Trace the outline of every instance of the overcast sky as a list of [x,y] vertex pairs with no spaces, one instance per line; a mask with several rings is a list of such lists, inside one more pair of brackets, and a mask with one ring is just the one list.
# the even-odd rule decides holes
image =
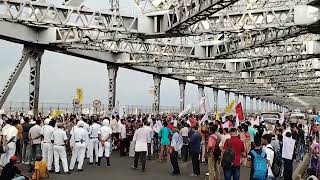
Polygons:
[[[89,61],[85,59],[78,58],[57,53],[46,51],[42,58],[41,70],[40,97],[40,102],[59,102],[67,103],[72,101],[72,98],[75,94],[75,89],[79,87],[84,89],[85,102],[90,103],[95,99],[99,99],[106,104],[107,100],[107,65]],[[147,91],[153,86],[153,79],[151,75],[126,69],[120,68],[118,72],[117,87],[117,99],[121,104],[132,105],[152,105],[152,98]],[[0,40],[0,88],[1,90],[21,56],[22,45]],[[161,88],[161,106],[179,106],[179,88],[178,81],[165,78],[163,78]],[[27,64],[12,91],[6,102],[28,102],[29,82],[29,64]],[[192,104],[196,107],[199,103],[198,96],[198,89],[196,85],[191,84],[187,84],[186,89],[186,104]],[[104,3],[108,3],[108,0],[96,0],[86,4],[92,8],[102,8]],[[209,98],[210,107],[213,107],[213,102],[212,89],[205,87],[205,91]],[[224,92],[219,91],[219,107],[225,107]],[[127,7],[132,6],[133,1],[121,0],[120,5],[126,4],[127,8],[122,9],[130,9]],[[231,94],[230,101],[235,97]]]

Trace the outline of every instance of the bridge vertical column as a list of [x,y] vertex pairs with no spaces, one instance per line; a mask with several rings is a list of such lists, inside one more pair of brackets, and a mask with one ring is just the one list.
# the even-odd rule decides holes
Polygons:
[[153,102],[154,112],[155,114],[159,114],[160,110],[160,94],[161,78],[162,80],[161,76],[157,75],[153,75],[154,83],[154,104]]
[[213,94],[214,108],[214,112],[218,112],[218,89],[214,88],[213,89]]
[[230,102],[230,92],[226,91],[225,90],[225,94],[226,106],[228,106]]
[[115,107],[116,97],[116,82],[117,78],[118,66],[112,65],[113,64],[109,64],[107,65],[108,75],[109,82],[108,89],[108,112],[111,113]]
[[204,93],[204,86],[202,85],[198,85],[199,99],[200,101],[201,99],[205,94]]
[[13,87],[21,73],[26,64],[33,52],[31,48],[24,46],[22,53],[22,55],[18,63],[7,81],[5,85],[3,90],[1,91],[0,98],[0,109],[1,109],[10,93]]
[[40,50],[36,49],[32,55],[31,55],[29,60],[30,66],[30,75],[29,94],[29,110],[32,111],[34,116],[36,117],[38,116],[39,108],[38,110],[39,102],[39,96],[40,78],[40,74],[41,58],[44,52],[44,50]]
[[258,98],[256,98],[256,109],[257,113],[260,112],[260,108],[259,103],[260,99]]
[[180,112],[184,110],[185,108],[185,90],[186,82],[184,81],[179,81],[179,85],[180,97]]
[[247,111],[247,109],[246,105],[247,101],[246,98],[247,100],[247,96],[243,95],[243,110],[245,115]]
[[239,100],[239,94],[236,94],[235,92],[235,103],[237,104]]
[[253,97],[250,97],[250,113],[253,113]]

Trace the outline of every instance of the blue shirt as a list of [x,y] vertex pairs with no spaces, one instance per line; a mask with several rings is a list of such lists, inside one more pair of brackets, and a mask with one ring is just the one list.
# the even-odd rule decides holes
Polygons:
[[175,151],[179,152],[181,149],[183,145],[183,141],[182,137],[179,133],[175,132],[172,137],[171,145],[174,149]]
[[199,132],[197,131],[193,133],[191,137],[190,143],[191,147],[191,151],[194,152],[200,153],[201,141],[201,136]]

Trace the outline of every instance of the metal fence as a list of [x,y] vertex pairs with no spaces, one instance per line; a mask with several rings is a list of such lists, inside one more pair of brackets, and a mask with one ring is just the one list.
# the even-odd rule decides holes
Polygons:
[[[75,110],[72,103],[39,103],[39,112],[43,114],[47,114],[55,110],[63,111],[65,113],[71,113],[75,112]],[[2,108],[5,112],[16,112],[27,113],[29,109],[29,103],[27,102],[6,102]],[[137,112],[140,113],[152,113],[153,108],[152,106],[142,105],[120,105],[125,107],[126,111],[126,113],[131,114],[133,114]],[[160,106],[160,112],[180,113],[179,107],[173,106]],[[93,104],[83,104],[82,106],[77,112],[82,111],[84,109],[94,110]],[[103,111],[107,109],[107,104],[103,104],[100,106],[102,107],[97,110],[99,112]],[[192,107],[190,111],[198,113],[199,111],[199,107]],[[224,112],[224,108],[218,108],[219,113],[220,112]],[[213,109],[211,109],[211,112],[213,112]],[[250,112],[245,112],[248,113]]]
[[[39,112],[43,114],[47,114],[55,110],[63,111],[65,113],[71,113],[75,112],[75,110],[72,103],[39,103]],[[27,102],[9,102],[4,104],[5,105],[1,108],[6,112],[16,112],[27,113],[29,110],[29,103]],[[126,113],[132,113],[132,114],[137,112],[140,113],[151,113],[153,109],[152,106],[140,105],[122,105],[120,106],[125,107],[126,111]],[[179,107],[171,106],[161,106],[160,108],[160,112],[180,112]],[[82,104],[82,105],[78,110],[83,111],[81,110],[87,109],[92,110],[94,109],[93,104]],[[102,104],[100,108],[96,110],[99,111],[103,111],[107,109],[107,104]]]

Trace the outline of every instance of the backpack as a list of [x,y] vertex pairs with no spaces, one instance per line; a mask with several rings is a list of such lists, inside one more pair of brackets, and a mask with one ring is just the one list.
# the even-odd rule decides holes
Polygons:
[[263,149],[261,154],[257,154],[255,150],[251,150],[251,152],[255,158],[254,159],[253,166],[252,166],[254,170],[252,178],[256,180],[265,180],[267,173],[267,160],[263,157],[266,155]]
[[213,156],[215,160],[219,160],[221,155],[221,150],[219,146],[220,140],[215,134],[215,138],[216,137],[215,139],[212,135],[208,138],[214,138],[215,140],[215,147],[213,149]]
[[275,177],[279,177],[281,175],[282,165],[283,165],[282,162],[282,158],[280,153],[279,152],[274,150],[273,148],[269,147],[267,148],[271,149],[274,153],[274,156],[272,165],[271,169],[273,174]]
[[230,141],[230,139],[228,139],[226,143],[227,143],[227,149],[224,151],[222,159],[221,164],[223,168],[231,168],[235,159],[235,154],[232,148]]

